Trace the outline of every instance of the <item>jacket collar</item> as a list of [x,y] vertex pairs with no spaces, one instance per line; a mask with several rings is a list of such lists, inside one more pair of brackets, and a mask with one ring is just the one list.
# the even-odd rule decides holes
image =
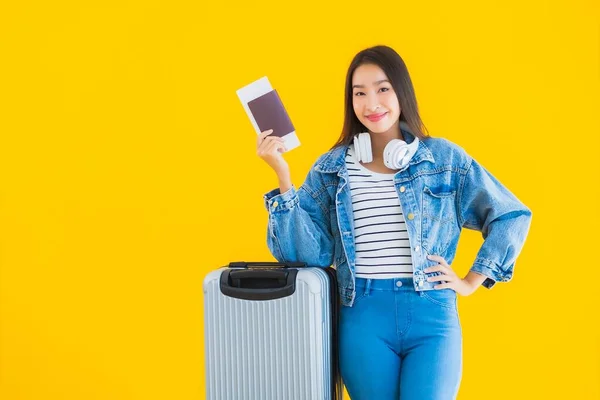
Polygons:
[[[339,171],[345,163],[345,158],[348,147],[348,145],[341,145],[327,152],[324,157],[317,163],[314,169],[319,172],[326,173],[335,173]],[[435,164],[435,161],[432,153],[423,140],[420,140],[417,150],[409,162],[406,168],[411,165],[417,164],[423,161],[429,161]],[[408,129],[405,123],[401,120],[401,131],[408,144],[411,143],[415,137]]]

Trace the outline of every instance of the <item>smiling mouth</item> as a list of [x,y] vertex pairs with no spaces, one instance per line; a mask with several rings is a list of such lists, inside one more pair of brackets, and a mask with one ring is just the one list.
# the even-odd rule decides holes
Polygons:
[[387,116],[387,112],[383,113],[377,114],[374,114],[367,116],[367,119],[374,122],[381,120],[386,114]]

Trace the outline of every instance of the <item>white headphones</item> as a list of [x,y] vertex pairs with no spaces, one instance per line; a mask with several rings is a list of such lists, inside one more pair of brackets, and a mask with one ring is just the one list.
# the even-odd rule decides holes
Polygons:
[[[417,152],[419,140],[416,135],[411,144],[399,139],[393,139],[385,146],[383,154],[384,158],[384,164],[391,169],[401,169],[406,166],[412,157]],[[359,162],[368,163],[373,161],[370,133],[364,132],[354,136],[354,152]],[[405,130],[409,131],[408,126],[404,121],[400,121],[400,127]]]

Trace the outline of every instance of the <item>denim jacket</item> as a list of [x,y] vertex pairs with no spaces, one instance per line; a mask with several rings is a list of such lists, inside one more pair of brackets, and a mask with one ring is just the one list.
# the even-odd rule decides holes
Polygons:
[[[460,147],[447,139],[428,137],[420,141],[416,152],[408,164],[394,174],[395,187],[405,218],[412,255],[415,290],[432,290],[440,282],[428,282],[426,278],[440,273],[424,273],[423,270],[438,263],[425,257],[430,254],[442,256],[450,265],[453,261],[462,227],[480,231],[484,240],[470,269],[485,276],[484,287],[491,288],[498,282],[509,282],[512,277],[516,259],[522,248],[530,227],[532,211]],[[352,306],[355,298],[355,253],[353,212],[345,158],[348,147],[341,145],[320,156],[312,166],[299,190],[294,186],[282,194],[278,187],[264,195],[264,205],[268,211],[267,246],[277,261],[303,261],[309,266],[324,267],[335,266],[341,305]],[[402,130],[405,140],[410,143],[415,138],[409,131]]]

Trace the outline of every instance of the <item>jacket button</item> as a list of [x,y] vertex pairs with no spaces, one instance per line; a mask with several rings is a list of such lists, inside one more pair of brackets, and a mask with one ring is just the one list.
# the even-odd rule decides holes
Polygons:
[[413,220],[414,219],[414,215],[413,213],[409,213],[407,217],[408,217],[409,220]]
[[400,192],[403,192],[401,193],[405,192],[405,187],[403,186],[400,187]]
[[278,206],[278,202],[276,200],[275,203],[274,201],[272,205],[274,209],[275,208]]

